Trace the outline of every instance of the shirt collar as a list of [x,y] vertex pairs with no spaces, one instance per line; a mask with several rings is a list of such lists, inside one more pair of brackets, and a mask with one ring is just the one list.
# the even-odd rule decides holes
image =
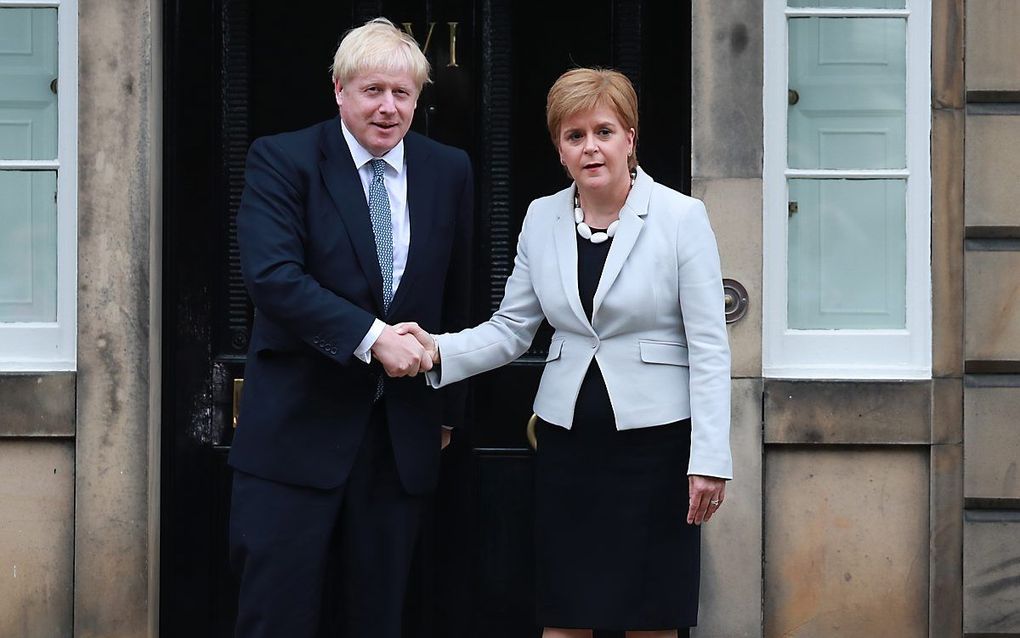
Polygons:
[[[356,138],[349,130],[341,118],[341,124],[342,132],[352,156],[356,168],[359,170],[373,159],[377,159],[371,153],[360,144]],[[402,173],[404,166],[404,152],[403,139],[387,153],[378,159],[383,159],[389,166],[395,170],[398,175]]]

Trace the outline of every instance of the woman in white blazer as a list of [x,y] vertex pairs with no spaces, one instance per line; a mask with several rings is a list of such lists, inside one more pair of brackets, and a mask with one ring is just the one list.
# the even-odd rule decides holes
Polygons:
[[719,509],[732,468],[729,443],[730,367],[719,256],[704,204],[655,182],[637,164],[638,100],[628,79],[616,71],[575,68],[561,76],[548,93],[547,117],[550,134],[573,185],[530,204],[519,239],[515,264],[500,307],[489,321],[458,333],[431,337],[410,323],[397,328],[414,333],[432,352],[438,367],[427,375],[430,384],[438,388],[511,362],[527,351],[543,318],[555,329],[533,409],[537,415],[536,529],[538,617],[547,638],[591,637],[591,629],[626,630],[629,636],[676,637],[676,628],[696,625],[700,554],[699,527]]

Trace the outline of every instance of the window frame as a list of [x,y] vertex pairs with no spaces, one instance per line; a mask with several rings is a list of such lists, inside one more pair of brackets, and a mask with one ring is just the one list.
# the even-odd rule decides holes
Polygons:
[[78,178],[77,169],[78,95],[78,19],[77,0],[0,0],[0,8],[51,8],[57,10],[57,156],[55,160],[0,160],[0,171],[56,171],[57,185],[57,301],[56,322],[18,322],[0,323],[0,372],[39,372],[72,371],[76,369],[77,307],[77,198]]
[[[931,174],[930,151],[931,113],[931,44],[930,3],[926,0],[906,0],[906,9],[822,9],[788,8],[786,0],[764,0],[763,138],[763,354],[762,375],[768,378],[843,379],[931,379]],[[822,170],[788,169],[787,164],[787,126],[789,55],[789,19],[800,17],[895,17],[907,20],[906,37],[906,168],[885,170]],[[906,179],[906,320],[904,329],[870,329],[794,330],[788,329],[788,180],[792,178]]]

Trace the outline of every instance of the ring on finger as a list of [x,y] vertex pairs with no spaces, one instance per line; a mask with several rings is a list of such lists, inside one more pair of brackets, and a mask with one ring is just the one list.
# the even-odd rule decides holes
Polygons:
[[721,501],[719,500],[712,500],[711,499],[710,504],[715,506],[718,507],[721,503]]

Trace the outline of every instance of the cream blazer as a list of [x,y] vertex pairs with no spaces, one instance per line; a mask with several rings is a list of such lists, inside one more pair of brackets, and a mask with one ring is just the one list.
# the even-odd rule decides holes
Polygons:
[[593,358],[599,362],[619,430],[655,426],[691,417],[692,435],[689,474],[732,478],[730,443],[730,362],[718,249],[703,203],[658,184],[639,167],[635,183],[620,214],[620,220],[593,301],[593,320],[588,322],[578,293],[576,231],[573,215],[574,186],[531,202],[519,236],[515,263],[499,308],[489,321],[464,331],[437,336],[442,366],[427,374],[429,384],[438,388],[512,362],[528,350],[543,317],[555,328],[533,410],[548,423],[570,429],[579,388]]

